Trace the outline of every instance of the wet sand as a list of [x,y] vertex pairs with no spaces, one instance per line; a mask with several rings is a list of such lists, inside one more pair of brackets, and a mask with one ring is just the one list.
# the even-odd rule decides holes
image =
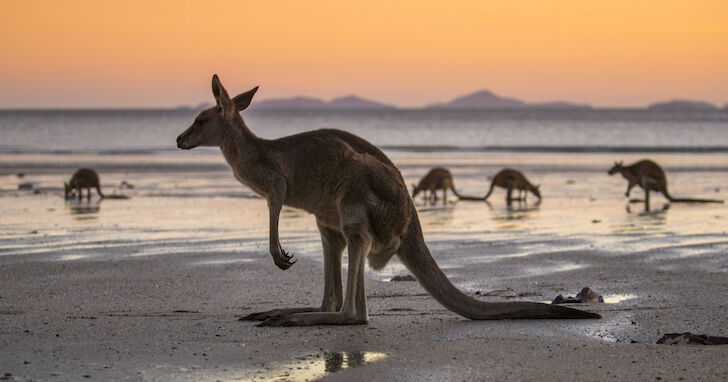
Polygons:
[[[1,202],[3,214],[0,256],[0,374],[16,380],[317,380],[727,380],[728,346],[675,346],[654,344],[665,332],[688,332],[727,336],[728,242],[725,205],[674,205],[645,215],[634,204],[628,209],[623,197],[624,181],[595,172],[602,160],[582,161],[571,170],[539,172],[540,157],[522,164],[545,189],[543,204],[505,208],[500,191],[490,204],[458,202],[453,208],[420,211],[427,242],[438,263],[458,287],[480,299],[491,301],[550,301],[559,294],[575,295],[585,285],[604,295],[608,303],[579,306],[602,314],[602,320],[470,321],[443,309],[415,282],[390,282],[392,276],[407,273],[396,260],[381,273],[367,272],[369,325],[346,327],[260,328],[236,318],[251,312],[282,307],[319,305],[322,292],[320,246],[311,216],[294,210],[284,210],[281,229],[282,245],[300,260],[286,272],[275,267],[267,252],[266,203],[238,186],[224,168],[197,174],[173,173],[155,161],[144,173],[123,167],[101,173],[105,189],[127,179],[137,187],[117,192],[132,199],[63,203],[54,185],[64,178],[63,171],[29,171],[22,181],[34,182],[39,192],[12,190],[20,180],[4,174]],[[689,173],[673,167],[674,193],[725,198],[725,172],[712,169],[711,160],[700,157]],[[487,181],[476,163],[453,168],[457,185],[469,193],[478,193]],[[422,173],[421,156],[395,157],[409,183]],[[441,163],[468,163],[466,157],[440,158]],[[499,167],[498,158],[482,166]],[[19,161],[4,166],[24,168]]]

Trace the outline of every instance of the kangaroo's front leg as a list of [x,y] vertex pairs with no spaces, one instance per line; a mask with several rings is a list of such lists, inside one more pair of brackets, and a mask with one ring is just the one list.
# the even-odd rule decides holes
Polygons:
[[269,237],[269,251],[276,265],[283,270],[287,269],[297,261],[291,261],[292,256],[285,252],[282,248],[279,241],[278,223],[279,217],[283,202],[283,198],[284,192],[273,192],[268,197],[268,203],[270,220]]
[[318,312],[298,313],[263,321],[259,326],[297,326],[320,325],[345,325],[366,324],[368,320],[365,289],[364,274],[365,259],[371,248],[373,239],[370,234],[366,214],[356,213],[356,220],[342,224],[347,243],[349,262],[346,294],[340,310],[335,312]]
[[637,184],[633,182],[629,182],[628,185],[625,195],[627,197],[631,196],[630,195],[631,189]]
[[342,278],[341,271],[343,250],[346,246],[346,241],[343,235],[339,232],[324,226],[317,219],[317,223],[320,231],[324,257],[324,293],[322,302],[320,307],[308,307],[277,309],[263,312],[253,313],[239,319],[242,321],[250,320],[255,321],[262,321],[274,318],[278,318],[296,313],[324,311],[322,312],[335,312],[339,310],[342,304],[343,297],[342,290]]

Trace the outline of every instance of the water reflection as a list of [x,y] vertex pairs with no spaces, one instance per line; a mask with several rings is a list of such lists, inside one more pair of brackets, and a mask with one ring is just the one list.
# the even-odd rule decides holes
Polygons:
[[605,303],[612,304],[614,304],[622,302],[628,300],[633,299],[637,297],[637,295],[633,294],[611,294],[607,295],[602,296]]
[[84,200],[79,201],[74,199],[75,200],[66,200],[65,205],[71,214],[72,215],[78,215],[75,219],[93,219],[98,216],[92,215],[99,212],[100,208],[100,204],[102,199]]
[[295,361],[287,364],[276,365],[257,371],[251,380],[254,381],[307,381],[319,379],[327,375],[335,373],[347,368],[360,366],[369,363],[380,361],[387,357],[386,353],[376,352],[358,352],[327,352],[311,355],[297,357]]
[[422,224],[428,226],[446,226],[452,224],[454,216],[455,204],[450,204],[444,206],[440,205],[436,206],[418,206],[416,207],[420,216]]
[[641,210],[633,213],[627,204],[627,210],[628,214],[625,220],[620,224],[615,225],[613,232],[618,233],[643,232],[658,232],[667,230],[668,220],[668,216],[666,212],[669,208],[669,204],[666,204],[661,210],[645,211]]

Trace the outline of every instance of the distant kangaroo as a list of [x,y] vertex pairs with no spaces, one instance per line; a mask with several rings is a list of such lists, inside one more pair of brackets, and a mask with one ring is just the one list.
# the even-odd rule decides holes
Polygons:
[[[429,293],[448,309],[472,319],[600,318],[598,314],[563,307],[531,302],[488,303],[477,300],[463,293],[453,286],[431,256],[424,241],[417,214],[401,174],[387,157],[372,144],[350,133],[333,129],[316,130],[272,140],[257,137],[246,125],[239,112],[248,107],[258,87],[230,99],[216,74],[212,79],[212,90],[217,105],[199,113],[191,126],[176,139],[179,149],[190,149],[200,146],[219,146],[237,179],[267,200],[270,215],[269,250],[277,267],[286,269],[296,262],[281,247],[278,234],[279,213],[284,204],[310,212],[315,216],[322,240],[324,259],[324,296],[320,307],[277,309],[248,315],[242,320],[261,320],[263,326],[342,324],[364,324],[368,322],[365,288],[364,268],[367,257],[371,267],[379,271],[396,254]],[[342,292],[342,253],[348,247],[348,274],[345,296]]]
[[705,199],[681,198],[675,198],[670,195],[668,191],[666,176],[660,166],[651,160],[642,160],[628,166],[623,166],[623,162],[615,162],[615,164],[608,172],[609,176],[619,172],[628,182],[627,190],[625,194],[628,198],[632,188],[637,185],[645,190],[645,210],[649,211],[649,191],[655,191],[660,192],[671,202],[719,203],[723,203],[723,200]]
[[82,200],[82,191],[85,187],[87,190],[87,199],[91,199],[91,187],[95,188],[101,198],[105,197],[101,191],[98,174],[92,169],[86,168],[80,168],[75,172],[67,183],[64,183],[64,190],[65,188],[64,198],[68,200],[70,193],[77,189],[78,194],[78,200]]
[[[443,205],[446,205],[447,199],[447,191],[448,189],[452,190],[455,195],[459,197],[459,195],[455,189],[454,186],[453,178],[449,170],[439,167],[431,169],[420,181],[419,184],[412,184],[413,190],[412,197],[413,199],[422,191],[426,202],[436,203],[438,199],[436,192],[438,190],[443,190]],[[430,192],[428,197],[428,191]]]
[[[507,189],[506,200],[507,205],[511,205],[513,200],[521,200],[525,201],[529,191],[533,193],[538,198],[540,203],[541,198],[539,186],[535,186],[528,181],[528,180],[520,171],[507,168],[498,172],[494,177],[491,182],[490,188],[487,194],[483,197],[460,196],[461,200],[487,200],[496,186]],[[519,193],[518,198],[513,198],[512,191],[517,189]]]

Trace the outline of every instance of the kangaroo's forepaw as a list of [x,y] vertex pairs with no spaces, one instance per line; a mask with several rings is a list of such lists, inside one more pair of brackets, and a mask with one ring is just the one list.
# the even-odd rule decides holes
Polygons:
[[289,268],[291,266],[296,263],[297,260],[290,261],[293,259],[293,255],[288,253],[282,249],[281,248],[281,252],[282,256],[274,256],[274,262],[280,269],[285,270]]

